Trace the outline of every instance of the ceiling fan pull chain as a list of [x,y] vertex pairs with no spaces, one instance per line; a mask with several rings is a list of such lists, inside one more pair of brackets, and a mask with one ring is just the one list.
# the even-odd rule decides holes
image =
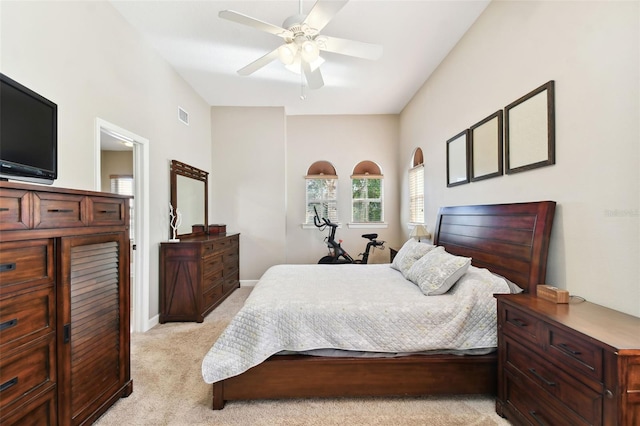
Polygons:
[[304,83],[304,74],[302,69],[302,65],[301,64],[300,83],[300,98],[301,100],[305,100],[306,98],[304,91],[305,84]]

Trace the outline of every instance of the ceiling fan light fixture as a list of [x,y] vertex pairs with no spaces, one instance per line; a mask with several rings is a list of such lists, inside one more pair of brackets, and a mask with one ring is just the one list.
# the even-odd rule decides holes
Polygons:
[[278,49],[278,57],[281,62],[286,65],[291,65],[295,61],[298,49],[296,43],[287,43],[282,45]]
[[[301,58],[298,56],[292,64],[285,65],[286,69],[296,74],[302,74],[301,65]],[[310,67],[311,71],[315,71],[318,68],[325,62],[324,58],[319,56],[315,61],[310,63]]]
[[320,50],[319,49],[315,42],[311,40],[306,40],[308,41],[303,42],[301,46],[301,53],[302,59],[311,64],[316,61],[319,57]]

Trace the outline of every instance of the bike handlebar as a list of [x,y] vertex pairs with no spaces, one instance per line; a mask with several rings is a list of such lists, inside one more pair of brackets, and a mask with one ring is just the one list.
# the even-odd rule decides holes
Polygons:
[[338,225],[323,217],[321,223],[321,220],[316,207],[314,206],[315,215],[314,218],[314,225],[319,228],[320,228],[324,226],[337,227]]

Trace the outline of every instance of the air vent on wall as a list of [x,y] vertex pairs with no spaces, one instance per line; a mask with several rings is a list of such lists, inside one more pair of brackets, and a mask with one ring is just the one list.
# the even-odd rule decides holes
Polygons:
[[178,117],[179,121],[186,125],[189,125],[189,113],[182,108],[180,107],[178,107]]

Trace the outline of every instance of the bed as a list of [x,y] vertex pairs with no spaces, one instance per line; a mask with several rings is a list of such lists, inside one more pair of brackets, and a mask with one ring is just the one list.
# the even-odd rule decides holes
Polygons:
[[[443,394],[495,394],[497,379],[497,356],[494,350],[479,351],[481,354],[461,355],[455,350],[441,352],[434,351],[398,356],[350,356],[321,356],[296,353],[272,355],[256,364],[222,376],[219,380],[210,371],[212,361],[209,352],[203,362],[203,378],[213,386],[213,409],[222,409],[226,401],[260,399],[327,397],[430,395]],[[526,292],[535,294],[536,285],[545,281],[548,249],[555,208],[553,201],[523,203],[444,207],[439,211],[434,232],[433,244],[455,257],[470,259],[471,269],[501,276],[508,282],[515,283]],[[341,268],[345,266],[362,269],[362,275],[387,273],[378,268],[392,269],[387,265],[300,265],[300,278],[321,274],[310,273],[309,267]],[[463,278],[450,291],[441,296],[413,298],[435,300],[439,297],[454,297],[448,293],[461,292]],[[269,286],[261,284],[262,280],[279,279],[268,271],[253,292]],[[404,285],[398,281],[399,293],[415,291],[415,285]],[[365,275],[360,283],[354,278],[343,286],[367,285]],[[289,285],[290,297],[285,294],[281,298],[296,301],[295,287]],[[470,345],[474,348],[487,346],[487,342],[479,338]],[[241,354],[248,349],[246,345],[237,352]],[[353,338],[347,333],[346,341]],[[394,319],[392,311],[387,317]],[[349,319],[345,316],[344,323],[348,324]],[[325,322],[321,317],[316,322]]]

